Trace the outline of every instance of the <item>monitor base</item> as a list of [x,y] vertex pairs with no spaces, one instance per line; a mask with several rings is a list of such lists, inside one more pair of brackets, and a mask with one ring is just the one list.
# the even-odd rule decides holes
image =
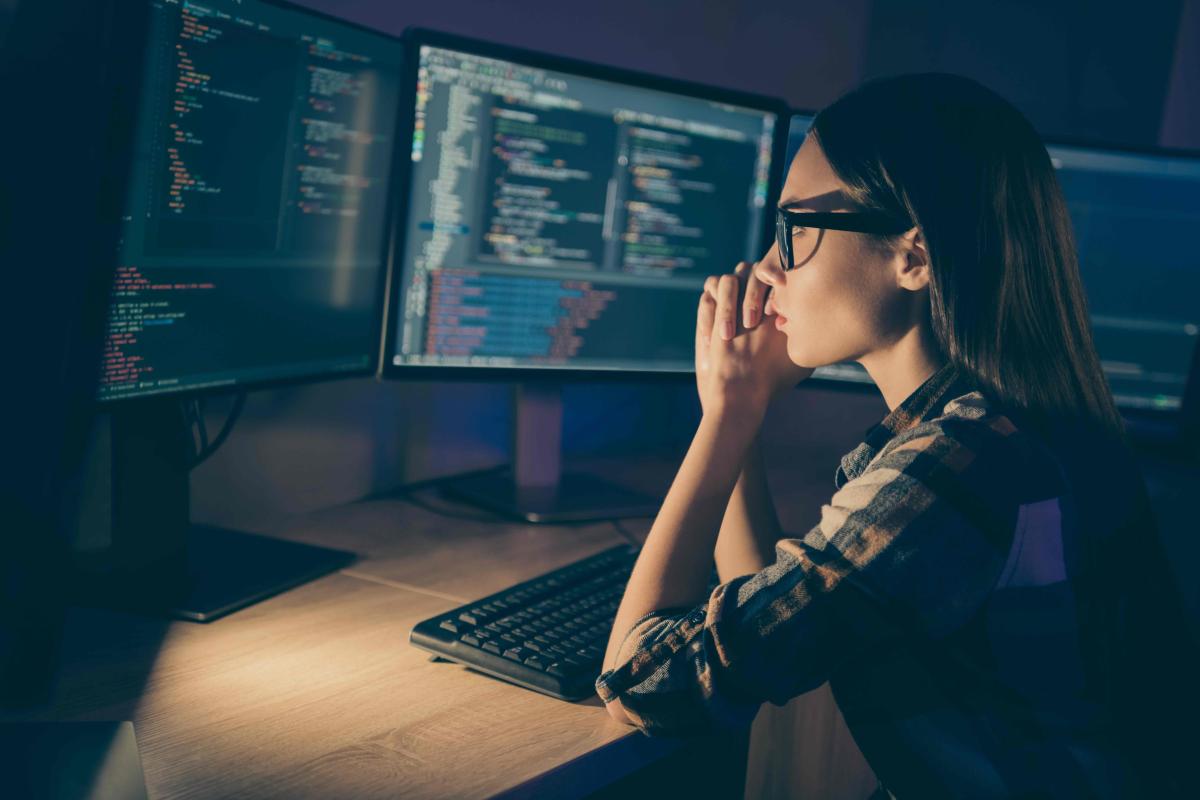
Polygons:
[[355,553],[203,525],[190,525],[186,535],[186,549],[178,558],[147,565],[137,573],[118,570],[89,575],[85,572],[77,594],[82,602],[195,622],[211,622],[243,608],[346,566],[355,560]]
[[441,487],[446,494],[480,507],[531,523],[554,523],[596,521],[615,518],[654,516],[661,506],[661,500],[637,492],[588,474],[564,472],[554,486],[518,486],[510,468],[500,471],[468,476],[449,480]]

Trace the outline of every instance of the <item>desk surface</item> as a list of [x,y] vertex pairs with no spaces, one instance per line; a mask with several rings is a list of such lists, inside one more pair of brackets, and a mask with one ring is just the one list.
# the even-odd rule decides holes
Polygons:
[[[408,644],[409,631],[417,621],[627,540],[613,523],[549,526],[499,522],[426,491],[418,495],[429,503],[479,519],[453,519],[397,498],[367,500],[307,515],[254,531],[298,541],[354,550],[360,560],[343,570],[207,624],[172,623],[103,610],[72,609],[64,636],[62,674],[50,709],[29,718],[73,720],[133,719],[150,797],[581,797],[675,751],[677,742],[646,737],[610,719],[596,697],[573,704],[540,695],[448,662],[436,662]],[[755,724],[757,743],[751,742],[747,796],[792,796],[799,775],[849,775],[860,760],[827,694],[812,693],[782,708],[766,706]],[[789,458],[769,476],[785,530],[805,530],[828,495],[834,456],[810,446],[804,459]],[[647,492],[664,494],[678,466],[679,454],[591,461],[590,469]],[[865,796],[863,780],[837,777],[812,783],[813,796]],[[624,533],[640,541],[650,527],[651,519],[623,520]]]
[[[612,523],[552,527],[447,518],[399,499],[378,499],[327,510],[265,531],[286,538],[354,550],[361,556],[353,566],[208,624],[172,623],[105,610],[71,609],[64,638],[63,670],[50,711],[36,717],[69,720],[133,719],[150,797],[277,796],[281,797],[382,796],[440,797],[533,796],[552,788],[555,795],[580,796],[668,753],[676,744],[648,738],[610,719],[597,698],[571,704],[537,694],[446,662],[435,662],[407,642],[416,621],[626,540]],[[628,528],[643,534],[650,523],[630,520]],[[454,508],[431,491],[421,495]]]

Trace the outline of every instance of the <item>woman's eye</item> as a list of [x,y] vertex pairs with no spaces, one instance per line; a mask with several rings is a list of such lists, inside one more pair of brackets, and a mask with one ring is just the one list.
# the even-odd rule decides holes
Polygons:
[[793,237],[804,235],[807,231],[807,228],[801,227],[796,225],[793,229]]

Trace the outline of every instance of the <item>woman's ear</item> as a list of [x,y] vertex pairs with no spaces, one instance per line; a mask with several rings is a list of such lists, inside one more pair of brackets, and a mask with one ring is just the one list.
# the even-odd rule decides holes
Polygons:
[[898,257],[897,272],[898,285],[902,288],[911,291],[917,291],[927,288],[931,279],[930,262],[923,234],[915,227],[900,236],[897,252]]

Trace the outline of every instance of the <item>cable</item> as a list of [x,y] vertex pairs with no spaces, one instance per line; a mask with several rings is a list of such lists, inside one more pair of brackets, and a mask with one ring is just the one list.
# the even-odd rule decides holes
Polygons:
[[430,503],[425,499],[416,495],[414,491],[404,491],[400,493],[404,501],[430,512],[445,517],[465,521],[492,523],[503,522],[518,523],[519,521],[504,516],[496,512],[487,512],[479,514],[468,514],[444,508],[440,508]]
[[[457,474],[424,480],[406,485],[372,497],[372,499],[380,499],[384,497],[397,497],[432,513],[452,519],[474,522],[520,524],[533,524],[506,515],[499,512],[483,510],[483,513],[475,514],[466,513],[432,504],[428,500],[417,495],[419,491],[437,488],[462,476]],[[609,522],[618,527],[621,535],[635,545],[641,546],[637,539],[620,527],[619,520],[645,517],[601,517],[575,521],[556,522],[557,526],[575,527],[605,522]],[[499,466],[467,474],[478,474],[503,470],[505,466]],[[647,517],[654,515],[643,515]]]
[[213,455],[228,437],[232,430],[245,405],[246,392],[238,392],[222,427],[215,438],[209,443],[207,431],[203,416],[203,408],[196,400],[193,418],[199,428],[202,445],[194,454],[188,468],[193,469]]
[[611,518],[609,521],[619,534],[631,544],[640,548],[642,544],[621,522],[621,518]]
[[203,442],[197,442],[198,428],[197,410],[194,399],[179,400],[179,407],[187,438],[187,445],[184,455],[186,462],[190,464],[194,459],[203,446]]
[[194,415],[199,433],[200,440],[199,454],[209,449],[209,442],[205,414],[204,402],[201,398],[194,399]]

